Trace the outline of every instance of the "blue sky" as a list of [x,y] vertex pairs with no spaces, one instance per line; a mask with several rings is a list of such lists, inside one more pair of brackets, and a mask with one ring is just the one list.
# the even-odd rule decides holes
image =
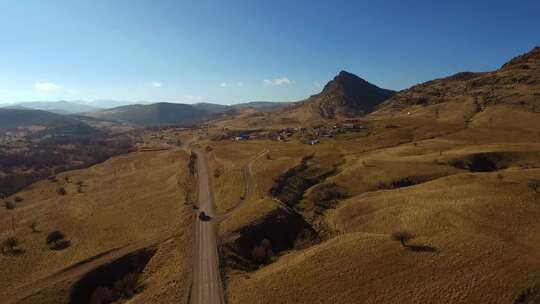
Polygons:
[[322,86],[341,70],[350,71],[381,87],[396,89],[404,89],[414,84],[461,71],[483,71],[496,69],[507,60],[540,44],[540,1],[341,1],[284,1],[230,0],[200,1],[88,0],[84,1],[16,0],[0,0],[0,103],[35,100],[60,100],[99,99],[229,103],[258,100],[289,101],[299,100],[320,91]]

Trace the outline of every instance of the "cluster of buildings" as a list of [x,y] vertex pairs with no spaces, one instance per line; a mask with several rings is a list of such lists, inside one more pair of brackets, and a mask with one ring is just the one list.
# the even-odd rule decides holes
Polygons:
[[358,120],[346,120],[327,125],[322,124],[307,128],[308,127],[292,127],[280,129],[267,129],[237,130],[229,130],[225,128],[219,136],[215,140],[230,140],[239,141],[248,140],[267,139],[279,141],[287,141],[295,138],[307,144],[314,145],[320,143],[321,138],[332,138],[338,134],[363,131],[366,127],[365,124]]

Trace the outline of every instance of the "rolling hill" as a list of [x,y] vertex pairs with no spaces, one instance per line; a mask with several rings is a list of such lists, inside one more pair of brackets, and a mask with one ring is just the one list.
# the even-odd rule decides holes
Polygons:
[[36,125],[50,127],[69,127],[78,126],[85,123],[71,117],[40,110],[18,109],[14,109],[0,108],[0,129],[5,129],[31,126]]
[[101,119],[120,121],[144,126],[157,125],[186,125],[196,123],[209,118],[212,113],[208,111],[197,108],[191,105],[171,103],[156,103],[147,105],[129,105],[101,111],[85,114],[88,116]]

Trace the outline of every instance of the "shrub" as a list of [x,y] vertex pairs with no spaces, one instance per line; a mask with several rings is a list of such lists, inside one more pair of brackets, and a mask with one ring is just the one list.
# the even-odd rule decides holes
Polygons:
[[194,176],[196,172],[196,168],[197,154],[192,151],[190,155],[189,163],[188,166],[190,174],[190,175]]
[[253,248],[251,253],[252,257],[253,260],[258,263],[263,263],[265,262],[267,257],[266,252],[267,251],[265,247],[263,246],[257,246]]
[[391,235],[391,239],[395,241],[399,241],[403,247],[407,247],[407,245],[406,243],[410,240],[414,238],[414,235],[407,231],[396,231],[398,232],[393,232]]
[[262,246],[266,249],[268,249],[266,250],[272,249],[272,245],[270,240],[265,238],[265,239],[262,240],[260,244]]
[[19,241],[15,238],[13,237],[9,237],[1,243],[1,248],[2,254],[7,255],[15,254],[17,246],[19,245]]
[[70,245],[69,241],[65,239],[65,235],[61,232],[59,230],[55,230],[48,235],[46,239],[46,243],[50,248],[51,249],[56,250],[60,250],[66,248]]
[[536,180],[530,180],[528,183],[528,187],[535,191],[536,193],[540,193],[540,180],[534,179]]
[[348,196],[344,193],[343,193],[338,185],[334,183],[325,183],[315,187],[309,197],[315,204],[322,207],[331,208],[334,206],[337,201],[345,198]]
[[60,187],[57,189],[57,193],[60,195],[66,195],[67,193],[67,192],[64,187]]
[[55,243],[65,238],[65,235],[61,232],[59,230],[55,230],[48,235],[46,240],[47,244],[54,243]]
[[8,210],[12,210],[15,209],[16,206],[15,203],[14,203],[10,201],[6,201],[4,204],[6,209]]

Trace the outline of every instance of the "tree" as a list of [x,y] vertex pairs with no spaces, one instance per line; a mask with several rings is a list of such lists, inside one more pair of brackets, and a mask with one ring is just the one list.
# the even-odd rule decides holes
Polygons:
[[536,179],[535,179],[528,181],[528,187],[532,189],[534,192],[539,193],[540,193],[540,180]]
[[16,248],[19,244],[18,240],[14,237],[10,237],[5,240],[1,243],[2,254],[6,255],[15,253],[16,249]]
[[126,298],[126,299],[130,298],[136,293],[139,283],[139,274],[135,273],[129,273],[121,279],[114,283],[114,290],[119,297]]
[[60,187],[57,189],[57,193],[60,195],[66,195],[67,193],[67,192],[64,187]]
[[6,209],[8,210],[12,210],[15,209],[16,206],[15,203],[14,203],[10,201],[6,201],[4,204]]
[[407,245],[406,243],[410,240],[414,238],[414,235],[411,233],[407,231],[396,231],[398,232],[393,232],[391,236],[391,239],[395,241],[399,241],[403,247],[407,247]]
[[258,263],[264,263],[267,257],[266,252],[266,248],[263,246],[257,246],[253,248],[251,253],[252,257],[253,260]]

